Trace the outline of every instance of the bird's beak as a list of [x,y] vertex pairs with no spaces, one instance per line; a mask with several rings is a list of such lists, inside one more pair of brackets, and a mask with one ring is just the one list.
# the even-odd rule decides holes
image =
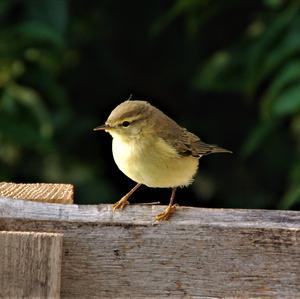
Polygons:
[[111,129],[112,128],[108,125],[106,124],[99,126],[93,129],[93,131],[105,130],[104,131]]

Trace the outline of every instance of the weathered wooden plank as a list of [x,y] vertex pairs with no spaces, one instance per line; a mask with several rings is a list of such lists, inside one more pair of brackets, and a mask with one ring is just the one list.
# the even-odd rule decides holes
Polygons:
[[60,298],[61,263],[62,253],[62,234],[54,233],[20,232],[16,232],[0,231],[0,298]]
[[153,221],[154,216],[163,210],[163,206],[131,205],[121,212],[113,213],[110,205],[86,206],[53,204],[30,202],[0,198],[0,230],[20,230],[54,232],[64,233],[64,248],[61,296],[65,298],[202,298],[209,297],[220,298],[229,297],[300,298],[300,212],[290,211],[238,210],[206,209],[181,207],[168,222],[157,223]]
[[18,199],[33,201],[70,204],[73,203],[73,195],[74,191],[73,189],[73,185],[69,184],[42,183],[32,183],[28,184],[5,182],[0,182],[0,196]]

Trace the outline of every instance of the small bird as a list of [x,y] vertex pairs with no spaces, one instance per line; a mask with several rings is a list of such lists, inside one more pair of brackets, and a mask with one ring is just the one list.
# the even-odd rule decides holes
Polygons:
[[173,120],[151,104],[145,101],[132,100],[128,100],[118,105],[111,113],[104,125],[96,127],[94,131],[103,130],[109,133],[113,138],[112,145],[112,149],[114,160],[120,170],[128,177],[137,183],[129,192],[113,205],[113,210],[122,209],[128,204],[129,197],[142,185],[155,188],[172,188],[171,198],[169,204],[166,209],[154,218],[158,221],[167,220],[174,212],[176,208],[174,202],[175,194],[177,187],[184,187],[191,184],[198,168],[199,160],[202,156],[214,153],[230,153],[232,152],[223,148],[205,143],[197,136],[179,125]]

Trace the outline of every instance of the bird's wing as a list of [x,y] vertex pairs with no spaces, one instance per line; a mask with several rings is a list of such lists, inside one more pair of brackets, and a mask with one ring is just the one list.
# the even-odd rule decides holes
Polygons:
[[160,137],[177,151],[179,155],[184,156],[192,156],[197,157],[208,154],[213,153],[220,153],[224,152],[231,153],[231,151],[227,150],[216,145],[207,144],[202,141],[199,137],[178,125],[177,123],[168,117],[164,119],[164,123],[160,122],[159,127],[157,131],[159,136]]
[[169,140],[170,145],[172,145],[180,155],[185,156],[191,156],[198,157],[203,155],[207,155],[212,153],[231,152],[216,145],[214,145],[208,144],[202,141],[199,137],[183,128],[181,128],[181,131],[178,137],[178,138],[173,139]]

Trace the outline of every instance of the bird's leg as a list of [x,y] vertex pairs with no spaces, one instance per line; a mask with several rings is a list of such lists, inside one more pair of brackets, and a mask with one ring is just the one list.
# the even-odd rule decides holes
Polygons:
[[114,212],[116,209],[120,209],[122,210],[125,206],[129,204],[128,199],[142,184],[139,183],[136,185],[124,196],[112,206]]
[[156,216],[155,218],[157,221],[161,221],[169,219],[170,216],[174,213],[176,209],[176,205],[174,204],[173,204],[175,196],[176,190],[177,189],[176,187],[172,189],[172,192],[169,204],[167,208],[161,213]]

